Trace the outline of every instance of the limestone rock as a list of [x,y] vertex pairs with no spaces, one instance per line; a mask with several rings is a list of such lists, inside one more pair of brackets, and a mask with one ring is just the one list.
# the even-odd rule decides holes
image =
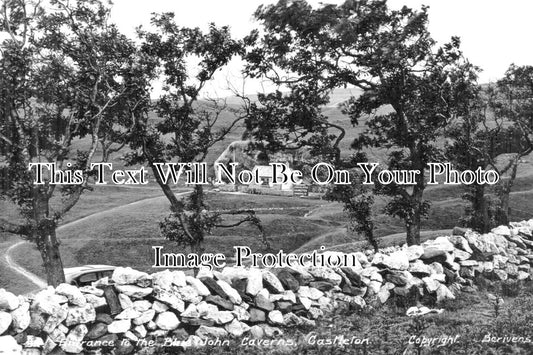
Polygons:
[[228,335],[228,333],[225,329],[217,327],[200,326],[197,330],[195,334],[199,337],[203,339],[209,338],[216,337],[222,338]]
[[0,290],[0,310],[12,311],[18,308],[20,303],[18,297],[16,296],[12,293],[2,288]]
[[226,282],[222,280],[218,280],[217,283],[227,295],[229,300],[234,304],[238,305],[238,304],[242,303],[242,299],[238,292]]
[[301,286],[298,292],[299,296],[307,298],[313,300],[317,300],[325,294],[321,291],[315,288],[306,286]]
[[454,246],[447,237],[439,237],[434,240],[426,242],[422,245],[424,249],[424,254],[420,257],[423,259],[428,259],[443,255],[454,250]]
[[83,351],[83,347],[82,342],[84,338],[88,331],[87,326],[80,324],[71,329],[66,338],[64,342],[60,345],[62,350],[68,353],[79,353]]
[[250,269],[248,273],[248,280],[246,288],[246,293],[252,296],[255,296],[260,292],[263,287],[263,279],[262,275],[261,270],[257,269]]
[[284,289],[282,284],[280,280],[271,272],[267,270],[263,270],[262,273],[263,282],[264,282],[266,288],[270,291],[274,293],[280,293],[284,292]]
[[76,287],[69,284],[63,283],[59,285],[55,289],[56,294],[66,296],[68,300],[68,302],[74,305],[79,306],[85,306],[87,302],[84,296],[80,290]]
[[309,267],[308,272],[318,280],[329,281],[336,285],[340,285],[342,281],[342,277],[338,274],[333,271],[332,269],[324,267]]
[[166,330],[173,330],[177,328],[179,326],[180,322],[177,317],[173,312],[167,312],[160,313],[157,317],[155,321],[156,325],[161,329]]
[[224,329],[231,335],[237,337],[241,337],[242,335],[250,330],[250,327],[246,324],[236,319],[234,319],[229,323],[225,325]]
[[118,285],[132,285],[136,283],[140,279],[148,277],[149,275],[143,272],[133,269],[129,267],[123,268],[125,267],[119,267],[114,270],[111,279]]
[[372,264],[378,266],[395,270],[407,270],[409,266],[409,259],[407,255],[408,254],[401,250],[388,255],[377,253],[375,254],[372,260]]
[[7,330],[11,324],[12,320],[11,314],[7,312],[1,311],[0,312],[0,335],[4,334]]
[[300,286],[299,282],[298,281],[291,273],[284,269],[279,272],[278,271],[277,277],[281,283],[283,287],[294,292],[297,292]]
[[208,288],[198,279],[191,276],[186,276],[186,282],[195,289],[199,296],[206,296],[210,295],[210,292]]
[[11,312],[12,322],[12,327],[15,333],[20,333],[27,329],[31,321],[29,310],[29,303],[24,301],[18,308]]
[[0,336],[0,349],[7,354],[22,354],[22,346],[18,344],[14,337],[10,336],[11,335],[8,335],[4,336]]
[[133,319],[133,323],[136,325],[140,325],[145,324],[151,321],[154,317],[156,313],[157,312],[153,309],[151,309],[144,312],[142,312],[138,318]]
[[268,313],[268,320],[271,324],[278,325],[283,325],[284,323],[284,319],[282,313],[278,310],[274,310]]
[[116,320],[110,324],[108,326],[108,332],[111,333],[116,334],[121,333],[125,333],[130,329],[131,325],[131,320],[127,319],[123,320]]
[[82,307],[78,307],[74,306],[68,308],[68,312],[67,317],[65,323],[68,326],[72,326],[72,325],[89,323],[94,321],[96,317],[96,313],[94,308],[91,304],[87,304]]
[[129,297],[136,299],[140,299],[152,294],[153,290],[153,288],[147,287],[140,287],[140,286],[125,284],[127,285],[117,285],[115,286],[118,292],[126,295]]

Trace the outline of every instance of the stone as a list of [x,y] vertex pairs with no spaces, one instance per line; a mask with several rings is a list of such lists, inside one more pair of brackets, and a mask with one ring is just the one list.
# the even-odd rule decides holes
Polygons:
[[454,257],[455,260],[464,261],[468,260],[471,256],[471,253],[455,248],[453,253]]
[[453,294],[445,285],[441,284],[440,284],[436,291],[437,303],[447,300],[451,300],[455,299],[455,296]]
[[84,296],[80,290],[76,287],[72,285],[64,283],[57,286],[55,291],[57,295],[62,295],[67,297],[69,303],[78,306],[85,306],[87,302]]
[[203,284],[201,280],[198,279],[191,276],[186,276],[186,279],[185,277],[186,282],[196,290],[197,294],[204,297],[209,295],[211,294],[208,288]]
[[283,333],[279,328],[275,327],[271,327],[270,325],[266,324],[262,324],[258,326],[262,327],[266,337],[274,337],[283,335]]
[[12,328],[15,333],[20,333],[27,329],[31,321],[29,310],[29,302],[23,302],[18,308],[11,312],[12,322]]
[[292,311],[292,307],[293,303],[286,301],[278,301],[277,303],[276,301],[276,306],[275,308],[279,310],[283,313],[287,313]]
[[290,290],[294,292],[297,292],[300,286],[299,282],[298,281],[291,273],[284,269],[282,269],[282,270],[278,272],[277,277],[285,289]]
[[85,294],[86,301],[94,307],[95,309],[107,306],[107,302],[105,298],[103,297],[99,297],[93,294]]
[[248,273],[248,279],[246,287],[246,293],[252,296],[256,296],[263,288],[263,278],[261,270],[257,269],[250,269]]
[[236,319],[240,321],[247,321],[250,319],[250,315],[248,311],[243,307],[239,306],[235,306],[234,310],[232,312]]
[[12,318],[10,313],[2,311],[0,311],[0,335],[4,334],[10,326],[12,321]]
[[282,313],[278,310],[274,310],[268,313],[268,320],[271,324],[278,325],[283,325],[284,323],[284,319]]
[[357,287],[348,285],[344,285],[342,289],[342,292],[349,295],[356,296],[363,296],[365,295],[367,291],[367,287]]
[[112,322],[112,323],[108,325],[108,332],[111,333],[115,334],[122,333],[126,333],[131,327],[131,320],[127,319],[123,320],[116,320]]
[[200,326],[196,331],[195,334],[199,337],[203,339],[206,339],[215,337],[221,338],[225,337],[229,334],[228,333],[225,329],[217,327]]
[[16,296],[12,293],[2,288],[0,288],[0,310],[12,311],[18,308],[20,304],[18,297]]
[[103,336],[107,333],[107,324],[101,323],[95,323],[90,329],[87,334],[86,337],[87,339],[91,339],[91,340],[99,338]]
[[427,291],[430,293],[432,293],[436,292],[439,287],[440,283],[434,279],[429,277],[425,277],[421,280],[423,281]]
[[140,317],[141,315],[141,313],[133,308],[132,307],[124,310],[116,316],[115,315],[115,319],[136,319]]
[[217,282],[218,284],[226,294],[227,294],[228,298],[232,303],[237,305],[242,303],[242,299],[239,293],[232,287],[226,282],[222,280],[218,280]]
[[281,301],[287,301],[292,303],[296,303],[296,296],[293,291],[289,290],[287,290],[280,294],[272,294],[268,297],[272,302]]
[[121,308],[124,309],[130,308],[133,306],[133,302],[130,297],[123,293],[118,293],[118,298]]
[[149,301],[145,300],[138,300],[132,303],[133,310],[134,309],[139,312],[144,312],[152,308],[152,304]]
[[11,335],[7,335],[5,336],[0,336],[0,348],[4,353],[9,354],[22,354],[22,346],[18,344],[14,337],[10,336]]
[[356,270],[352,268],[346,267],[342,267],[341,269],[348,279],[349,279],[353,286],[359,287],[363,286],[363,282],[361,274],[361,270]]
[[134,332],[135,333],[142,339],[146,337],[147,333],[147,332],[146,328],[142,325],[138,325],[133,328]]
[[197,292],[195,288],[189,285],[188,285],[181,287],[177,288],[177,292],[182,300],[188,303],[192,303],[196,304],[200,302],[202,300],[202,296],[200,296]]
[[411,274],[419,276],[426,276],[431,274],[432,272],[432,268],[421,260],[416,260],[415,262],[411,263],[410,264],[408,270]]
[[204,278],[200,280],[204,283],[204,284],[210,291],[212,295],[217,295],[223,298],[224,299],[229,299],[228,295],[218,283],[212,278]]
[[260,294],[259,294],[255,297],[255,301],[254,302],[256,307],[266,311],[272,311],[274,308],[274,303],[267,298]]
[[167,291],[163,289],[155,289],[154,295],[153,295],[155,299],[166,304],[179,312],[183,312],[185,308],[185,304],[183,300],[177,295],[169,291]]
[[311,307],[308,311],[309,318],[313,319],[317,319],[323,317],[324,314],[323,311],[315,307]]
[[142,287],[134,285],[115,285],[115,287],[119,293],[125,294],[129,297],[136,299],[140,299],[152,294],[153,290],[153,288],[147,287]]
[[246,324],[236,319],[234,319],[229,323],[225,325],[224,329],[231,335],[236,337],[240,337],[245,333],[249,331],[250,327]]
[[390,282],[398,286],[405,286],[412,278],[412,276],[408,271],[392,270],[390,272],[386,274],[385,279]]
[[420,258],[424,253],[424,248],[420,245],[411,245],[404,249],[405,254],[406,254],[409,261],[409,262],[414,261]]
[[104,293],[105,292],[101,289],[91,286],[81,286],[83,287],[79,287],[79,289],[82,293],[86,294],[90,294],[94,295],[98,297],[103,297]]
[[135,270],[129,267],[123,268],[125,267],[119,267],[114,270],[111,279],[118,285],[132,285],[136,283],[140,279],[145,278],[150,276],[146,273]]
[[494,269],[492,273],[493,278],[500,281],[504,281],[508,279],[508,276],[506,272],[502,270],[498,269]]
[[252,339],[261,339],[265,336],[263,328],[257,325],[255,325],[251,327],[249,331]]
[[152,309],[155,310],[156,313],[159,313],[167,311],[169,308],[167,305],[159,301],[155,300],[154,300],[152,304]]
[[290,273],[296,278],[300,285],[308,285],[309,283],[310,282],[314,280],[314,276],[309,273],[307,268],[302,266],[292,266],[282,269],[287,271]]
[[105,313],[98,313],[97,312],[95,321],[97,322],[101,322],[106,324],[110,324],[113,322],[113,318],[109,315]]
[[83,347],[82,343],[83,339],[88,332],[87,328],[84,324],[80,324],[71,329],[66,338],[65,341],[60,344],[62,350],[68,353],[79,353],[83,351]]
[[186,277],[184,272],[180,270],[174,270],[176,271],[172,271],[172,284],[173,284],[179,287],[183,287],[187,285],[186,281]]
[[333,283],[335,285],[340,285],[342,281],[342,277],[338,274],[333,271],[332,269],[324,267],[310,267],[309,269],[308,267],[308,272],[313,276],[314,276],[316,280],[323,281],[329,281]]
[[504,236],[511,236],[511,232],[508,226],[502,226],[504,225],[500,226],[499,226],[491,230],[492,233]]
[[250,308],[249,311],[250,317],[249,321],[253,323],[255,323],[264,322],[266,319],[266,313],[263,311],[259,309],[255,308]]
[[133,323],[136,325],[140,325],[145,324],[153,320],[154,316],[155,318],[156,311],[152,309],[151,309],[144,312],[142,312],[138,318],[133,319]]
[[167,311],[159,314],[156,319],[155,322],[158,327],[163,330],[173,330],[177,328],[179,326],[180,322],[176,315],[172,312]]
[[45,316],[41,313],[31,312],[30,310],[30,323],[27,330],[28,334],[34,335],[42,332],[46,322]]
[[66,319],[68,315],[69,311],[67,304],[63,304],[63,305],[57,308],[56,312],[50,315],[45,324],[42,330],[46,332],[46,333],[50,333]]
[[315,288],[306,286],[301,286],[298,292],[299,296],[307,298],[313,300],[317,300],[325,294],[321,291]]
[[390,269],[397,270],[407,270],[409,266],[409,259],[407,255],[408,254],[401,250],[388,255],[380,253],[376,253],[372,261],[372,265],[374,265]]
[[87,304],[82,307],[78,307],[74,306],[68,308],[68,311],[65,323],[68,326],[72,326],[72,325],[89,323],[93,322],[96,318],[96,313],[94,308],[91,304]]
[[231,311],[234,309],[234,304],[230,301],[226,299],[224,299],[218,295],[212,296],[214,295],[210,295],[205,298],[205,301],[219,306],[224,309]]
[[443,255],[454,250],[454,246],[447,237],[438,237],[434,240],[428,241],[422,244],[424,250],[424,254],[420,257],[423,259],[428,259]]
[[334,288],[336,286],[332,283],[327,281],[314,281],[309,283],[309,287],[312,287],[324,292],[328,291]]
[[180,314],[181,317],[196,318],[200,317],[200,313],[199,313],[197,308],[196,305],[191,303],[185,310],[185,311]]
[[263,270],[262,272],[263,282],[265,286],[270,292],[275,293],[281,293],[285,291],[285,290],[280,280],[271,272],[267,270]]

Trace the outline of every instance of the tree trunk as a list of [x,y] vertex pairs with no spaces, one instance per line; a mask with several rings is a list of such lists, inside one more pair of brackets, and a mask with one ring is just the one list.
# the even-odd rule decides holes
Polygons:
[[418,206],[414,208],[412,213],[410,217],[406,222],[406,241],[408,245],[416,245],[420,244],[420,230],[421,218],[420,209]]
[[467,226],[482,233],[487,233],[492,228],[490,221],[487,202],[485,196],[485,185],[473,185],[472,208],[472,220],[471,225]]
[[37,232],[36,238],[36,242],[42,258],[47,277],[47,283],[55,287],[61,283],[65,283],[65,278],[62,260],[60,254],[59,247],[59,243],[56,236],[55,224],[49,221],[46,223],[42,223],[41,226]]

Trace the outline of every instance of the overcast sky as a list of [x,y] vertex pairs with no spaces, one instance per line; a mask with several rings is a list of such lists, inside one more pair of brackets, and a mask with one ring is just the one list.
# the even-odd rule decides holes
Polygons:
[[[533,0],[509,0],[505,1],[485,0],[389,0],[389,7],[400,8],[404,5],[418,9],[423,4],[429,5],[430,22],[429,27],[433,37],[440,43],[447,41],[450,37],[456,35],[461,37],[463,51],[470,61],[484,70],[480,77],[481,82],[493,81],[502,76],[509,64],[533,64],[533,48],[532,44],[533,24],[531,17],[533,13]],[[176,14],[177,22],[184,26],[198,26],[204,28],[210,22],[214,22],[218,25],[229,25],[235,37],[242,37],[257,25],[253,23],[252,14],[259,5],[278,2],[274,0],[183,0],[114,0],[112,20],[117,23],[124,32],[132,34],[134,28],[140,24],[149,24],[150,13],[171,11]],[[218,75],[217,83],[210,89],[215,94],[221,94],[227,86],[225,78],[230,78],[236,84],[239,80],[239,64],[235,61],[229,69]],[[247,84],[246,90],[249,94],[260,89],[257,83]],[[339,0],[322,1],[307,0],[317,6],[320,2],[338,4],[344,2]]]

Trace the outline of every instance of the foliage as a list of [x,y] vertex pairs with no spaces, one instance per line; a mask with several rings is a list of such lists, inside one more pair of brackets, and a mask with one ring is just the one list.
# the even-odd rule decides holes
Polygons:
[[[349,99],[343,106],[343,111],[356,125],[361,117],[371,115],[367,122],[367,131],[355,139],[351,147],[357,150],[367,147],[381,147],[389,150],[387,165],[389,169],[419,171],[414,185],[391,184],[377,188],[374,192],[391,197],[385,211],[404,220],[409,244],[418,243],[421,219],[428,214],[429,204],[423,198],[426,183],[424,175],[427,163],[441,161],[443,157],[438,142],[447,124],[455,117],[462,114],[468,91],[475,80],[477,68],[464,59],[459,47],[459,39],[455,37],[438,49],[427,28],[428,16],[426,6],[419,11],[404,7],[400,10],[390,10],[384,1],[347,1],[341,5],[324,5],[315,10],[304,1],[281,1],[277,4],[259,7],[255,15],[262,24],[264,33],[254,32],[248,38],[257,44],[247,53],[247,72],[250,76],[267,78],[280,88],[275,94],[259,95],[259,104],[250,111],[251,116],[247,121],[248,129],[259,139],[267,140],[275,147],[289,143],[311,147],[315,156],[328,159],[340,166],[339,142],[345,137],[345,131],[322,114],[321,107],[328,102],[328,93],[333,88],[350,85],[364,90],[361,96]],[[385,106],[392,108],[390,113],[377,110]],[[281,88],[288,88],[288,94],[282,94]]]

